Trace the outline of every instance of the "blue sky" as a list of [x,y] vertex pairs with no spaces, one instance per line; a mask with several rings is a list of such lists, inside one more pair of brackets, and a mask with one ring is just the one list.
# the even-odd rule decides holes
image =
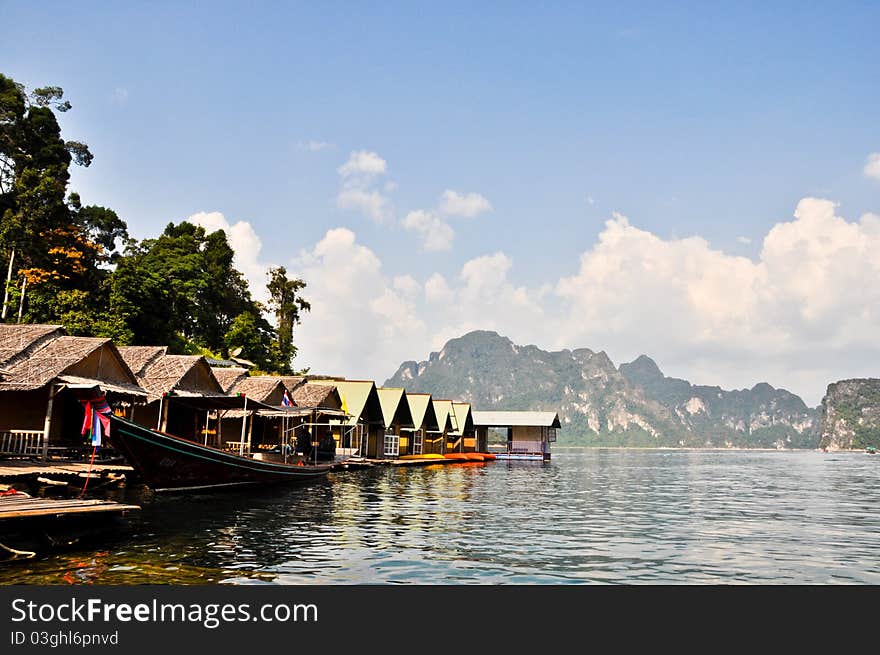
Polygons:
[[[230,225],[245,221],[253,230],[251,269],[279,262],[298,272],[330,278],[326,249],[315,250],[335,227],[356,235],[339,247],[364,248],[380,263],[365,263],[377,279],[360,292],[387,300],[360,309],[317,279],[307,281],[319,300],[335,304],[343,322],[373,320],[385,326],[368,339],[380,343],[371,362],[311,335],[305,318],[299,363],[384,379],[405,359],[421,359],[459,329],[483,326],[541,346],[606,348],[616,363],[646,351],[669,373],[701,382],[745,387],[765,378],[817,400],[830,379],[876,372],[876,354],[859,334],[876,325],[870,297],[852,300],[862,322],[844,335],[825,325],[842,307],[824,308],[826,323],[804,310],[785,324],[785,358],[778,341],[730,353],[730,338],[714,319],[674,345],[666,337],[641,338],[635,327],[608,327],[619,315],[596,314],[603,327],[577,325],[579,303],[600,301],[591,288],[575,302],[559,282],[578,275],[586,252],[595,278],[599,244],[616,212],[634,228],[672,245],[670,256],[682,260],[674,245],[696,235],[734,266],[738,255],[773,271],[780,286],[771,306],[810,304],[780,280],[798,274],[761,259],[765,238],[777,224],[791,222],[799,201],[813,197],[835,203],[835,217],[851,225],[880,211],[880,180],[867,173],[872,153],[880,152],[880,38],[880,5],[876,3],[403,3],[111,3],[0,3],[0,71],[29,86],[61,85],[74,107],[63,120],[65,136],[88,142],[96,160],[72,179],[85,201],[115,208],[137,237],[154,235],[166,224],[203,212],[219,212]],[[503,284],[542,310],[529,321],[478,299],[481,292],[503,299]],[[448,284],[454,304],[446,314],[431,306],[424,284],[438,274]],[[470,217],[442,211],[445,191],[484,200]],[[418,210],[425,224],[443,230],[445,249],[425,249],[424,236],[405,218]],[[501,253],[507,263],[479,273],[497,285],[491,288],[462,272],[468,263]],[[371,218],[365,205],[340,199],[351,184],[383,203],[382,219]],[[339,171],[354,153],[369,153],[384,165],[348,178]],[[752,325],[751,342],[770,299],[751,300],[735,315]],[[820,365],[803,359],[823,341],[843,349]],[[681,291],[681,278],[701,273],[669,273],[669,297]],[[677,317],[646,312],[632,319],[641,324]],[[338,331],[333,339],[360,344],[361,332]],[[870,224],[855,239],[863,249],[874,233]],[[661,301],[624,290],[633,304]],[[679,318],[690,326],[700,323],[689,307]],[[864,282],[878,282],[866,255]],[[823,276],[837,295],[841,277]],[[768,352],[779,361],[770,367],[758,365]],[[326,316],[312,322],[326,336]]]

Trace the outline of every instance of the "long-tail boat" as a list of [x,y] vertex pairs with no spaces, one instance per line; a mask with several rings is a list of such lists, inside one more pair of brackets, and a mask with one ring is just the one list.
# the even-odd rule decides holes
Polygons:
[[109,441],[142,477],[147,486],[157,492],[216,489],[252,485],[299,482],[313,480],[323,477],[332,469],[330,465],[272,462],[232,453],[142,426],[112,414]]

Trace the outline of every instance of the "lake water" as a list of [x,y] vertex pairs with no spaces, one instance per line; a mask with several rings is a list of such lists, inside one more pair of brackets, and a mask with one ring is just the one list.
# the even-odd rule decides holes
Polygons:
[[83,549],[65,551],[45,558],[0,567],[0,583],[70,583],[395,584],[758,584],[880,584],[880,456],[855,453],[651,450],[606,450],[557,451],[549,463],[516,462],[377,469],[335,473],[313,486],[220,494],[157,496],[137,485],[104,496],[143,505],[115,532]]

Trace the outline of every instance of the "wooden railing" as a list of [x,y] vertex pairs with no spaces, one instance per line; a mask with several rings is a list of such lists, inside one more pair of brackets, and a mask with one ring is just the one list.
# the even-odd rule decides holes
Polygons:
[[508,452],[517,454],[544,453],[546,447],[543,441],[521,441],[515,440],[508,443]]
[[0,456],[31,457],[42,455],[43,435],[43,431],[7,429],[9,430],[0,430]]

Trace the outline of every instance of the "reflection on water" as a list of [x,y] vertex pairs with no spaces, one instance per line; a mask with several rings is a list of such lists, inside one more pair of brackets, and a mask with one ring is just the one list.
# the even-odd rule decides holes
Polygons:
[[588,450],[557,453],[549,464],[525,462],[390,468],[338,473],[310,486],[217,494],[156,496],[143,487],[123,489],[106,496],[143,505],[116,533],[90,546],[0,568],[0,582],[54,584],[231,583],[330,584],[375,583],[464,584],[701,583],[880,583],[877,555],[880,544],[880,458],[858,453],[712,451]]

